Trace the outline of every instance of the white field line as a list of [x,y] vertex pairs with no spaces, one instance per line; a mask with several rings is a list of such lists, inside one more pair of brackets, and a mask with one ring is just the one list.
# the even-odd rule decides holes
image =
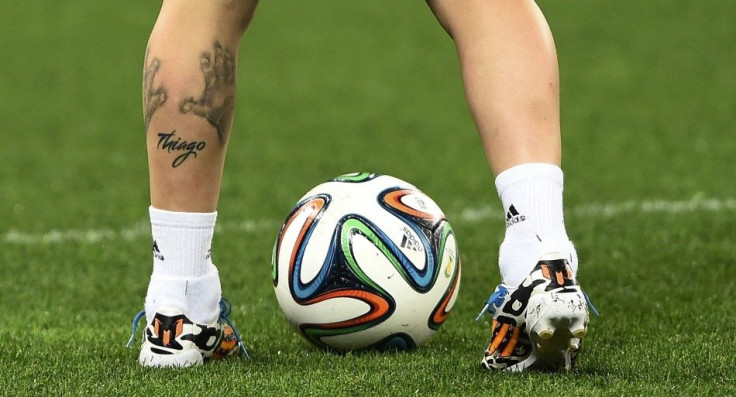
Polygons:
[[[610,218],[632,213],[645,214],[655,213],[664,214],[678,214],[700,212],[719,212],[736,211],[736,198],[714,199],[708,199],[697,196],[689,200],[682,201],[662,200],[628,201],[616,203],[589,204],[565,209],[565,217]],[[459,220],[466,222],[477,222],[492,219],[499,219],[504,218],[498,207],[485,206],[476,208],[466,208],[460,213]]]
[[[96,229],[74,229],[62,230],[56,229],[43,233],[28,233],[10,229],[3,236],[2,241],[7,244],[27,245],[32,244],[52,244],[70,242],[75,242],[91,244],[105,241],[122,240],[130,241],[146,236],[150,237],[151,231],[150,224],[146,222],[141,222],[132,226],[118,230],[108,228]],[[247,220],[240,222],[222,222],[217,225],[216,233],[229,233],[234,232],[249,233],[270,230],[278,231],[279,225],[276,221],[257,220]]]
[[[691,199],[683,201],[661,200],[629,201],[615,203],[589,204],[566,209],[566,217],[610,218],[628,214],[661,214],[674,215],[701,212],[721,212],[736,211],[736,198],[710,199],[697,196]],[[117,230],[108,228],[94,229],[55,229],[42,233],[29,233],[12,229],[2,234],[2,243],[7,244],[19,245],[42,244],[54,244],[72,242],[87,244],[118,240],[128,241],[150,236],[150,225],[146,222],[140,222],[129,227]],[[276,234],[281,222],[276,220],[246,220],[239,222],[220,222],[217,226],[216,234],[270,232]],[[475,208],[465,208],[456,218],[458,222],[475,223],[487,220],[503,218],[498,207],[483,206]]]

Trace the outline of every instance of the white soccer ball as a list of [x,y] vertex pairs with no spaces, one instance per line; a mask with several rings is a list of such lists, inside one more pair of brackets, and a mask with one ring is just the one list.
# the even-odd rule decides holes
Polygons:
[[272,262],[273,285],[280,306],[293,327],[307,340],[326,350],[349,351],[368,349],[386,350],[390,349],[409,350],[428,340],[446,319],[458,296],[460,280],[460,260],[455,235],[443,212],[433,200],[412,185],[390,176],[367,173],[355,173],[341,176],[317,186],[304,195],[287,216],[276,241]]

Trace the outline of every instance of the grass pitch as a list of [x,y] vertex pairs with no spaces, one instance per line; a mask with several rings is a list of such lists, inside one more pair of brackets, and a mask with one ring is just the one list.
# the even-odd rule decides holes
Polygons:
[[[59,2],[31,0],[0,5],[0,42],[4,54],[0,75],[0,352],[0,395],[212,395],[225,393],[267,395],[539,395],[558,391],[573,395],[735,395],[736,277],[736,191],[733,186],[736,150],[735,2],[720,0],[703,3],[683,1],[609,2],[541,1],[553,29],[560,54],[567,227],[581,258],[579,279],[603,315],[592,320],[584,352],[573,373],[485,373],[477,365],[488,336],[488,324],[472,321],[499,278],[495,264],[503,229],[500,205],[465,103],[453,46],[422,2],[262,2],[241,49],[239,95],[213,250],[226,294],[234,304],[233,316],[254,359],[216,362],[197,369],[150,371],[136,364],[137,349],[125,349],[131,316],[141,307],[151,267],[146,160],[140,102],[140,74],[145,43],[156,16],[158,3],[138,0],[111,4],[86,0]],[[269,278],[271,248],[281,222],[295,201],[311,187],[338,174],[362,169],[394,175],[417,185],[442,205],[457,233],[464,265],[460,297],[448,321],[429,343],[412,353],[328,355],[314,349],[292,331],[276,304]]]

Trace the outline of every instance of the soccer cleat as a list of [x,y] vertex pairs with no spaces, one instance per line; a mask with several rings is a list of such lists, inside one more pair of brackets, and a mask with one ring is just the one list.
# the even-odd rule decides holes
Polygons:
[[[589,317],[588,308],[589,301],[577,282],[567,261],[559,254],[550,254],[542,257],[533,270],[517,287],[499,285],[487,302],[477,319],[487,312],[493,313],[492,338],[480,364],[487,369],[521,371],[527,368],[550,369],[571,369],[582,346],[582,339],[586,334]],[[592,304],[591,309],[597,314]]]
[[[221,359],[242,351],[245,356],[249,358],[238,333],[228,317],[232,306],[223,298],[220,302],[220,316],[213,324],[203,324],[193,323],[180,311],[173,309],[161,309],[154,314],[154,320],[144,329],[143,340],[139,356],[139,362],[146,367],[188,367],[202,364],[206,359]],[[132,333],[127,345],[130,348],[135,336],[138,322],[146,313],[142,311],[134,318]]]

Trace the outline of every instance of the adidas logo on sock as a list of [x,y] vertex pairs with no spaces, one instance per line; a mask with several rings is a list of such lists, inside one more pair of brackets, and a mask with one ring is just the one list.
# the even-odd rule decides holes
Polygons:
[[520,214],[513,204],[512,204],[506,214],[506,227],[508,228],[518,223],[522,222],[526,220],[526,216]]
[[161,253],[157,244],[156,240],[154,240],[153,243],[152,250],[154,258],[155,258],[161,261],[164,261],[164,257]]

